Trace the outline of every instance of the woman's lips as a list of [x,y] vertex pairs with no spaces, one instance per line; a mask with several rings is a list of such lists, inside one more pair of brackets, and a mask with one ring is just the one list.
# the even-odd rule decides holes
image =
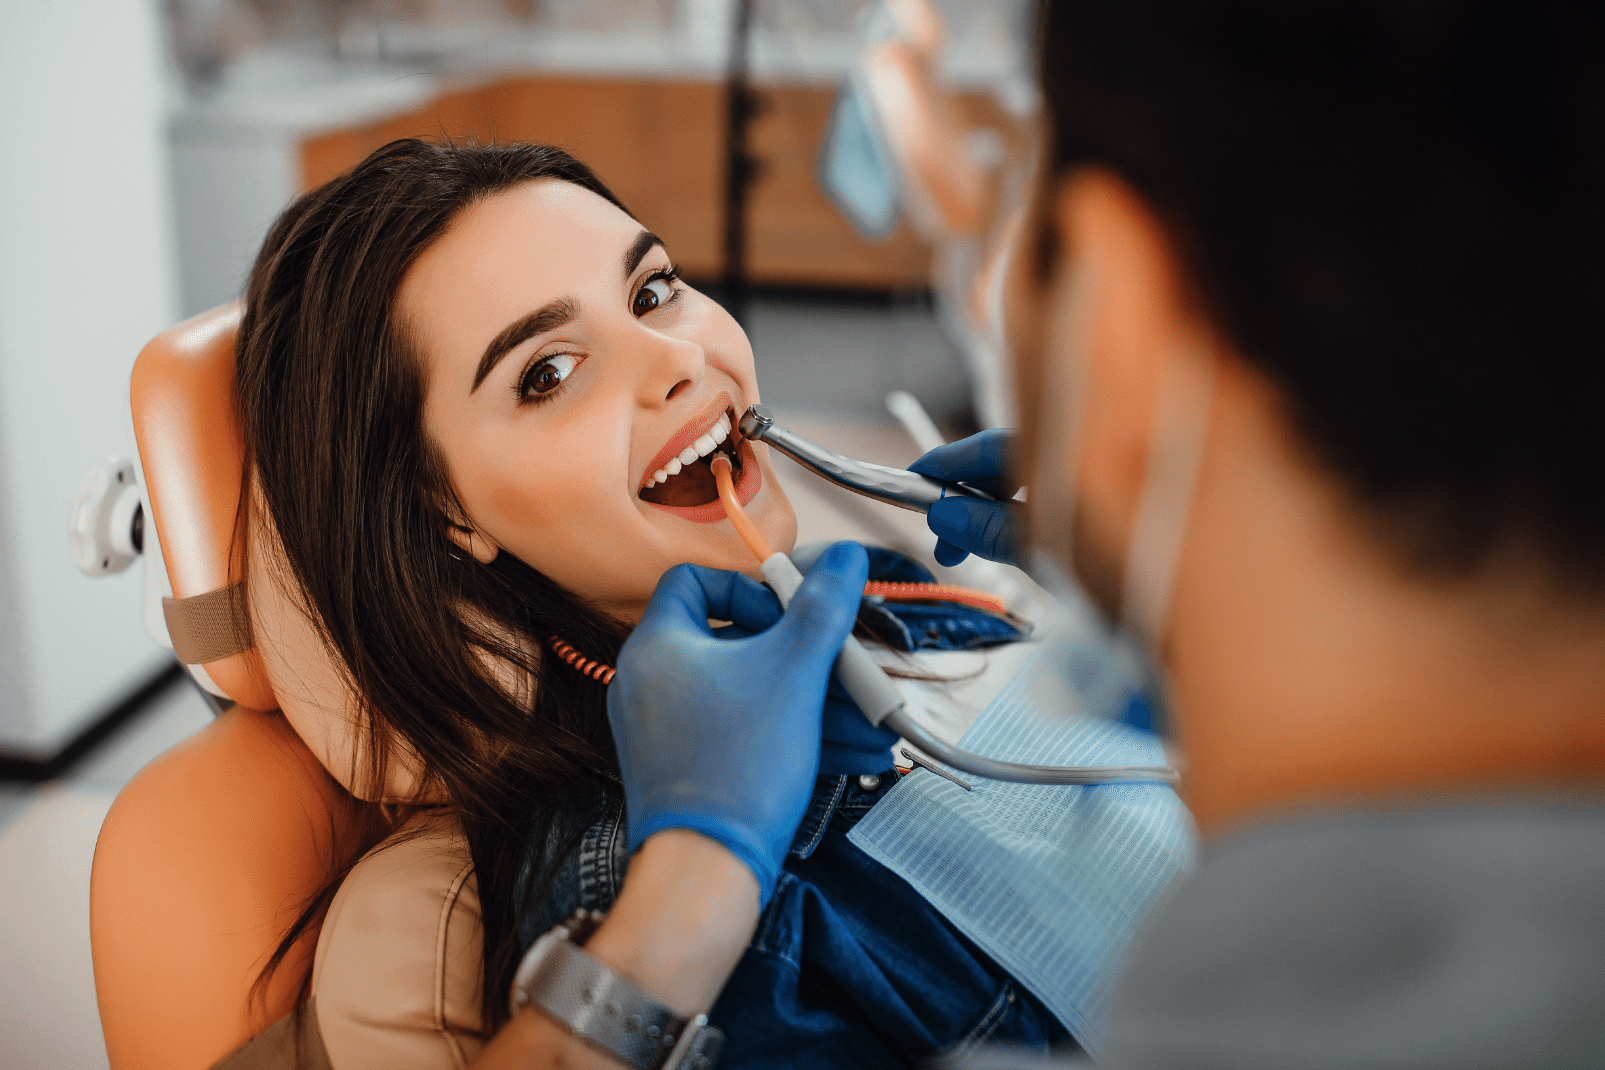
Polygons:
[[[756,498],[762,487],[762,476],[750,441],[742,440],[739,447],[740,472],[735,487],[736,498],[744,508]],[[716,498],[705,504],[694,506],[673,506],[650,502],[646,503],[679,517],[698,523],[713,523],[726,519],[726,514],[723,504]]]

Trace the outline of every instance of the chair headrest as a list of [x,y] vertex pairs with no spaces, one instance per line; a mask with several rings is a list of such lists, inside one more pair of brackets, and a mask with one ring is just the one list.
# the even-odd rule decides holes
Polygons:
[[[382,789],[367,783],[360,707],[314,622],[285,590],[286,572],[263,509],[252,508],[246,530],[236,532],[245,472],[245,441],[234,376],[241,307],[234,302],[201,314],[158,335],[140,352],[130,381],[133,419],[151,513],[175,598],[194,615],[167,613],[177,646],[186,645],[220,689],[242,706],[264,710],[279,709],[332,776],[359,798],[399,800],[411,797],[418,778],[405,756],[392,760]],[[235,607],[250,614],[238,626],[239,642],[207,642],[216,636],[178,636],[188,623],[226,621]]]
[[[135,433],[153,521],[175,598],[182,600],[226,591],[243,578],[244,546],[234,542],[244,462],[244,433],[235,399],[234,350],[241,309],[235,303],[201,314],[158,335],[140,352],[131,378],[131,400]],[[247,651],[203,662],[208,675],[230,698],[251,709],[273,709],[278,705],[256,651]]]

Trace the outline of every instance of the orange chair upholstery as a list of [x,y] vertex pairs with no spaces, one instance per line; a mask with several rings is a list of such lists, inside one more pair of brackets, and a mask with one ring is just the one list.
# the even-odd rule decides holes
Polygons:
[[[234,537],[239,510],[245,447],[243,429],[235,397],[234,345],[240,318],[239,305],[230,304],[203,314],[160,335],[143,350],[135,364],[130,388],[136,435],[151,512],[175,598],[183,599],[229,588],[244,577],[245,544]],[[204,665],[209,678],[231,699],[254,710],[278,707],[258,652],[249,650]]]
[[205,662],[206,676],[238,704],[198,734],[161,756],[132,780],[113,804],[97,845],[91,889],[91,931],[102,1023],[113,1068],[207,1068],[294,1008],[320,933],[316,927],[304,935],[270,986],[252,995],[259,971],[298,913],[337,863],[348,860],[362,829],[362,798],[406,797],[417,781],[404,764],[382,786],[362,783],[356,705],[317,630],[285,590],[259,509],[236,539],[244,463],[244,437],[235,394],[235,341],[240,312],[229,305],[182,323],[154,339],[138,357],[132,379],[133,413],[151,515],[174,593],[179,600],[222,590],[247,578],[250,635],[256,646]]
[[246,581],[250,648],[201,664],[207,675],[230,699],[255,710],[279,709],[329,773],[358,798],[397,800],[412,797],[417,778],[406,761],[393,762],[383,786],[361,782],[366,773],[357,705],[317,629],[292,595],[270,526],[261,507],[249,509],[249,522],[236,536],[244,479],[244,434],[235,391],[235,345],[240,312],[233,304],[202,314],[159,335],[140,353],[132,375],[131,396],[136,436],[153,521],[175,597],[180,601],[215,594]]

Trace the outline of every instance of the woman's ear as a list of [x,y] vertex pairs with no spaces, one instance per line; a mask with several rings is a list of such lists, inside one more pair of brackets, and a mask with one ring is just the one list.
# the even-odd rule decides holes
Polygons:
[[469,554],[482,565],[487,565],[493,561],[500,551],[500,547],[485,534],[465,525],[448,521],[446,529],[448,535],[457,546]]

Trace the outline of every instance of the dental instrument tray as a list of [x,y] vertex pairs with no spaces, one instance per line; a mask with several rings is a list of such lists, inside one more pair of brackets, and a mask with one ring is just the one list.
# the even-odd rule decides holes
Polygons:
[[739,430],[742,437],[764,442],[829,481],[858,494],[909,510],[924,513],[935,502],[945,497],[957,495],[995,501],[994,496],[963,483],[942,481],[916,473],[852,459],[818,445],[777,424],[769,410],[759,403],[748,408],[739,421]]

